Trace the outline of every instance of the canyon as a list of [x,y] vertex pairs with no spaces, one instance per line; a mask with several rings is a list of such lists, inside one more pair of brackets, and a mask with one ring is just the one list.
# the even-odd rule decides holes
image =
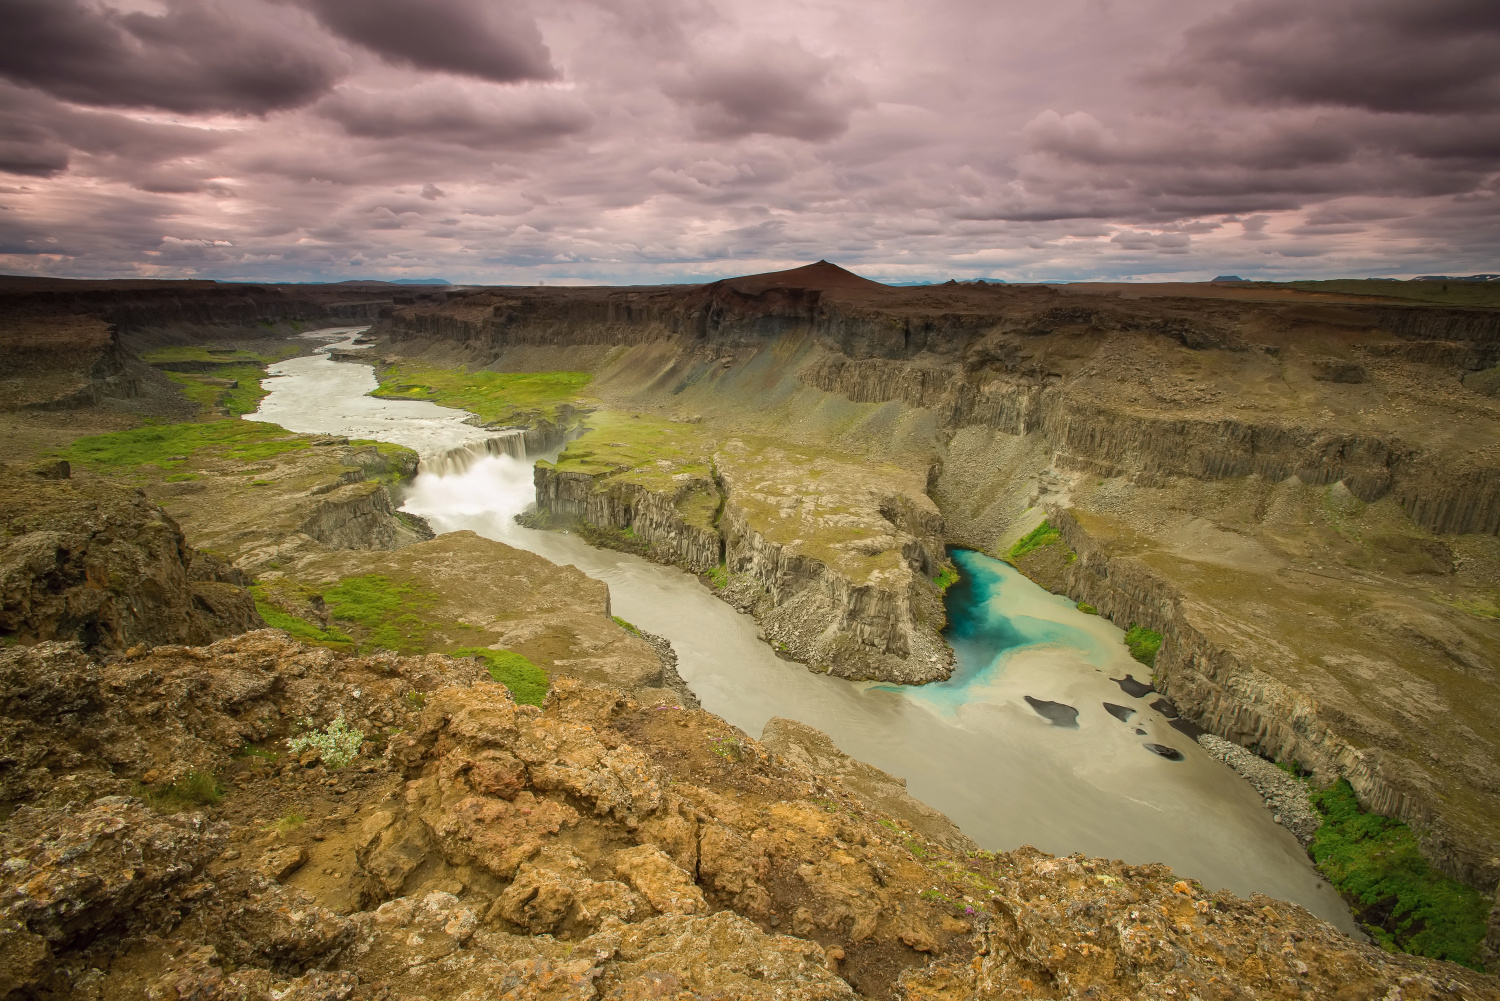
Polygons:
[[[617,289],[281,290],[266,288],[31,289],[0,307],[30,322],[4,347],[29,395],[6,396],[10,456],[31,462],[88,431],[112,432],[183,412],[170,384],[138,355],[166,344],[273,345],[303,326],[370,323],[368,360],[420,388],[423,371],[588,374],[586,386],[475,424],[479,440],[517,434],[560,451],[535,467],[536,523],[698,573],[785,657],[839,677],[911,684],[949,677],[943,599],[953,546],[999,555],[1045,520],[1058,539],[1016,562],[1043,586],[1164,637],[1151,680],[1186,722],[1309,772],[1320,785],[1345,777],[1368,809],[1411,822],[1435,866],[1491,895],[1500,879],[1500,753],[1494,667],[1500,647],[1500,403],[1483,391],[1500,357],[1500,313],[1257,286],[884,287],[823,264],[703,286]],[[216,744],[115,755],[106,775],[81,767],[76,734],[25,736],[72,785],[37,771],[9,802],[37,811],[96,801],[76,822],[155,830],[126,800],[148,770],[167,786],[190,770],[227,769],[258,806],[223,814],[231,849],[205,838],[192,877],[240,894],[225,851],[323,857],[328,842],[263,833],[273,813],[327,794],[331,767],[261,769],[230,746],[287,737],[297,712],[323,718],[368,690],[371,733],[409,719],[412,744],[391,738],[319,829],[354,860],[255,884],[263,910],[286,894],[312,893],[322,942],[291,958],[257,954],[214,900],[173,877],[162,889],[218,952],[191,954],[192,933],[121,940],[166,991],[226,990],[237,966],[271,971],[233,991],[308,990],[324,969],[372,984],[403,949],[381,927],[482,927],[427,958],[430,996],[456,996],[479,982],[450,972],[465,964],[527,991],[646,991],[645,970],[669,971],[683,989],[756,991],[756,977],[814,996],[1071,996],[1098,987],[1137,996],[1215,995],[1204,956],[1235,957],[1223,976],[1269,993],[1401,985],[1407,996],[1490,996],[1492,980],[1355,945],[1290,906],[1198,893],[1165,870],[1021,853],[979,854],[895,783],[787,722],[758,743],[687,705],[658,646],[613,621],[602,584],[468,532],[441,534],[397,509],[417,456],[397,446],[265,429],[130,469],[6,467],[15,483],[83,494],[123,478],[182,553],[167,588],[195,590],[199,625],[64,649],[42,627],[6,625],[11,677],[148,670],[139,683],[235,668],[326,679],[319,698],[264,680],[277,712],[204,705],[236,718]],[[516,705],[463,655],[376,663],[264,632],[202,645],[256,625],[243,589],[253,577],[260,607],[332,630],[323,591],[347,577],[390,580],[422,600],[433,649],[504,648],[551,667],[552,693],[540,709]],[[526,833],[527,860],[479,845],[523,800],[560,821]],[[777,961],[756,974],[686,960],[692,940],[727,958],[729,942]],[[89,935],[26,924],[30,955],[70,956]],[[535,937],[571,938],[614,958],[579,967]],[[515,736],[479,737],[461,719],[519,719]],[[836,824],[786,813],[808,795],[828,798]],[[1160,914],[1163,926],[1105,942],[1098,930]],[[41,960],[8,982],[59,991]],[[380,678],[420,678],[426,710]],[[1294,947],[1273,971],[1262,943],[1282,934]],[[1165,965],[1139,951],[1155,934],[1178,958]],[[633,843],[663,853],[664,862],[623,863]],[[656,872],[674,891],[631,882],[630,871]]]
[[[397,307],[374,328],[386,360],[505,371],[590,370],[594,398],[674,443],[655,456],[620,438],[621,419],[572,443],[554,468],[538,467],[541,509],[617,533],[629,528],[644,550],[701,572],[719,546],[732,599],[756,610],[771,634],[819,669],[836,660],[855,676],[917,679],[943,670],[927,658],[943,622],[929,601],[945,543],[1000,554],[1045,517],[1056,521],[1067,553],[1050,584],[1121,624],[1140,623],[1165,635],[1155,681],[1196,725],[1329,780],[1344,775],[1368,807],[1418,824],[1428,856],[1452,875],[1490,891],[1500,879],[1500,751],[1495,728],[1500,562],[1500,406],[1478,377],[1500,362],[1500,312],[1255,286],[885,287],[825,264],[689,288],[454,290],[443,303]],[[826,516],[787,501],[832,481]],[[722,502],[713,531],[704,516]]]

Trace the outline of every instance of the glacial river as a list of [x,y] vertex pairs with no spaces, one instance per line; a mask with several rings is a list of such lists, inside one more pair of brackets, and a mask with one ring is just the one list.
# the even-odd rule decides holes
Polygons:
[[[1150,674],[1128,656],[1120,628],[1033,584],[1006,564],[975,553],[955,553],[964,578],[949,591],[949,638],[957,654],[957,670],[948,682],[912,687],[842,681],[780,659],[758,637],[755,621],[722,603],[694,576],[629,555],[593,548],[574,535],[525,529],[512,519],[534,501],[530,461],[503,455],[481,456],[465,464],[434,461],[451,449],[482,442],[494,435],[464,423],[465,413],[421,402],[379,400],[365,395],[376,386],[371,367],[317,355],[274,364],[261,410],[252,416],[296,431],[345,434],[401,443],[423,453],[426,467],[407,492],[403,509],[425,517],[438,533],[466,529],[581,570],[609,585],[614,613],[670,640],[679,657],[679,671],[705,707],[754,736],[773,715],[796,719],[825,731],[844,752],[907,779],[909,793],[945,813],[982,847],[998,851],[1028,844],[1059,855],[1080,852],[1138,863],[1163,862],[1208,886],[1293,900],[1349,932],[1355,927],[1338,894],[1318,876],[1294,837],[1274,822],[1251,787],[1149,707],[1159,696],[1132,697],[1112,679]],[[348,344],[358,327],[310,334]],[[1144,745],[1172,748],[1181,759],[1165,758]],[[1076,708],[1076,721],[1065,711],[1028,700]]]

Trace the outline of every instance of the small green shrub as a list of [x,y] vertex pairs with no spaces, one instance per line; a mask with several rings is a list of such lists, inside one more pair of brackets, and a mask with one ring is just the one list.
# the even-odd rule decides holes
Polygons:
[[200,771],[190,771],[174,782],[160,787],[140,786],[137,791],[141,798],[159,812],[178,812],[195,807],[217,805],[224,797],[224,789],[213,774]]
[[272,833],[280,835],[286,834],[304,825],[307,819],[303,814],[293,812],[285,815],[262,829],[266,833]]
[[745,753],[745,747],[737,738],[725,736],[710,736],[709,740],[711,749],[715,755],[731,763],[743,760]]
[[1044,520],[1040,525],[1015,542],[1007,554],[1006,560],[1013,564],[1034,551],[1061,541],[1061,532]]
[[351,762],[357,755],[364,740],[364,732],[349,727],[341,713],[324,731],[317,731],[312,718],[304,718],[301,724],[311,732],[287,740],[289,748],[294,755],[299,755],[310,749],[316,750],[324,764],[331,769],[339,769]]
[[722,589],[727,586],[729,576],[726,564],[721,564],[707,571],[704,575],[709,581],[712,586],[717,589]]
[[1310,797],[1324,819],[1309,848],[1318,868],[1353,905],[1358,919],[1382,946],[1480,969],[1478,953],[1485,935],[1490,901],[1478,892],[1433,869],[1420,852],[1415,835],[1405,823],[1362,810],[1348,781],[1343,779]]
[[545,700],[550,682],[546,672],[525,657],[512,651],[483,648],[464,648],[454,651],[454,656],[474,657],[485,663],[493,680],[505,686],[511,693],[517,703],[541,706]]
[[1155,661],[1163,641],[1162,633],[1132,623],[1126,632],[1124,640],[1132,657],[1147,667],[1154,668]]
[[1090,603],[1079,601],[1076,606],[1079,611],[1085,614],[1092,615],[1098,615],[1098,609]]
[[641,631],[631,623],[619,616],[611,616],[614,622],[629,632],[637,636],[641,636]]

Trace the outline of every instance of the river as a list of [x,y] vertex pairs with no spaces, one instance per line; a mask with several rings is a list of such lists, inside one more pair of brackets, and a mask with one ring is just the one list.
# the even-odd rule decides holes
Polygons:
[[[754,620],[721,602],[694,576],[626,554],[593,548],[574,535],[523,528],[513,518],[534,500],[530,460],[486,454],[467,464],[425,462],[448,472],[421,471],[405,495],[403,509],[425,517],[439,533],[465,529],[576,568],[608,584],[614,613],[670,640],[679,657],[678,670],[706,708],[754,736],[773,715],[795,719],[825,731],[844,752],[906,779],[911,794],[946,814],[981,846],[996,851],[1030,844],[1054,854],[1082,853],[1139,863],[1164,862],[1186,877],[1245,896],[1254,891],[1299,903],[1348,932],[1355,928],[1345,904],[1313,868],[1293,836],[1275,823],[1252,788],[1148,706],[1157,696],[1132,698],[1112,678],[1150,673],[1130,658],[1118,627],[1037,586],[1006,564],[975,553],[955,553],[964,577],[949,593],[950,638],[958,664],[950,681],[913,687],[847,682],[778,658],[760,638]],[[261,409],[251,417],[294,430],[375,438],[411,446],[429,459],[494,435],[464,423],[465,413],[424,402],[381,400],[366,395],[376,384],[371,367],[316,354],[272,365]],[[1050,707],[1062,726],[1025,701],[1026,697],[1076,708],[1076,723]],[[357,327],[307,335],[349,343]],[[1173,761],[1144,747],[1148,743],[1172,748],[1182,756]],[[1135,711],[1126,723],[1105,709],[1105,703]]]

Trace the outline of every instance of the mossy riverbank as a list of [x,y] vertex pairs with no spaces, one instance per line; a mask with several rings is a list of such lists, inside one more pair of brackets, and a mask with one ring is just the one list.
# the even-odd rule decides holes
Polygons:
[[178,345],[156,348],[142,353],[141,360],[162,371],[205,416],[239,416],[254,412],[267,394],[260,381],[267,376],[267,366],[310,350],[308,343],[296,341],[265,346],[261,351],[200,345]]
[[556,425],[563,407],[577,402],[593,376],[588,372],[505,373],[428,367],[412,363],[402,363],[377,371],[380,386],[370,394],[379,398],[424,401],[471,412],[488,425],[520,424],[542,421]]
[[1478,953],[1486,933],[1491,902],[1481,893],[1435,870],[1421,854],[1415,832],[1405,823],[1362,810],[1350,784],[1341,778],[1329,788],[1313,793],[1310,800],[1324,819],[1308,849],[1317,866],[1351,906],[1357,920],[1379,944],[1388,949],[1457,962],[1474,969],[1482,969]]

